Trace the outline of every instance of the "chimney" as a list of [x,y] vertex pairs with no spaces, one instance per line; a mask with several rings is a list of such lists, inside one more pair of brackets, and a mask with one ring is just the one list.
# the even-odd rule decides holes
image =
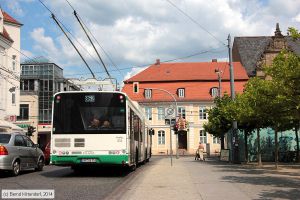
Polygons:
[[155,65],[160,65],[160,59],[156,59],[156,61]]
[[212,59],[212,62],[217,62],[217,59]]

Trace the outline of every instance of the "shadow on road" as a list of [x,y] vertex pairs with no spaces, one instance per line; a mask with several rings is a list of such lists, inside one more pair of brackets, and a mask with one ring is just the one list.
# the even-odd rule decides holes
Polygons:
[[292,200],[299,199],[300,190],[298,189],[292,189],[290,190],[275,190],[270,191],[262,192],[263,193],[259,195],[262,197],[258,199],[283,199]]
[[221,162],[212,160],[213,161],[205,162],[205,164],[210,165],[214,170],[216,172],[226,173],[227,174],[221,178],[225,182],[235,183],[239,183],[272,187],[274,189],[268,190],[264,190],[259,193],[260,199],[275,199],[273,198],[282,199],[299,199],[300,189],[300,172],[297,168],[293,168],[293,170],[287,166],[286,167],[282,166],[278,171],[271,165],[267,165],[257,169],[257,166],[252,165],[239,165]]
[[[0,178],[5,178],[14,177],[10,171],[0,171]],[[32,169],[27,169],[29,170],[20,171],[19,175],[17,176],[27,175],[25,174],[35,173],[36,171]]]
[[53,170],[45,172],[42,172],[41,175],[45,177],[54,177],[59,178],[59,177],[63,178],[82,177],[123,177],[127,176],[130,172],[130,170],[120,167],[105,167],[101,166],[101,167],[97,166],[99,167],[94,166],[96,167],[85,167],[79,170],[74,171],[69,167],[57,168]]

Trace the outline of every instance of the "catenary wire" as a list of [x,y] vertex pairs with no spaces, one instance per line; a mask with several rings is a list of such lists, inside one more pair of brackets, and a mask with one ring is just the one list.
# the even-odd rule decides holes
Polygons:
[[188,18],[198,26],[204,31],[214,38],[216,40],[225,46],[227,46],[224,42],[220,40],[210,32],[194,19],[189,15],[177,6],[170,0],[165,0],[174,7],[180,12]]

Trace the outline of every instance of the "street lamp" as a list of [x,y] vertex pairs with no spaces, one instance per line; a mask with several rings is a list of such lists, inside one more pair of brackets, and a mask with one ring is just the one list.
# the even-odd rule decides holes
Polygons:
[[[168,91],[164,89],[158,88],[144,88],[146,91],[146,89],[157,90],[164,92],[171,96],[173,98],[175,105],[175,122],[176,124],[177,110],[178,110],[177,101],[174,95]],[[170,151],[171,165],[172,167],[172,153],[173,155],[172,148],[172,136],[171,132],[172,128],[172,124],[171,121],[173,120],[170,120]],[[178,158],[178,135],[176,135],[176,158]]]

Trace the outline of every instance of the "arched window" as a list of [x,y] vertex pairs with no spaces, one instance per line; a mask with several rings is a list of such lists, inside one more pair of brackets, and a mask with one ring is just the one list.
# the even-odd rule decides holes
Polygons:
[[165,131],[161,130],[159,131],[158,132],[158,144],[160,145],[164,145],[165,143]]

